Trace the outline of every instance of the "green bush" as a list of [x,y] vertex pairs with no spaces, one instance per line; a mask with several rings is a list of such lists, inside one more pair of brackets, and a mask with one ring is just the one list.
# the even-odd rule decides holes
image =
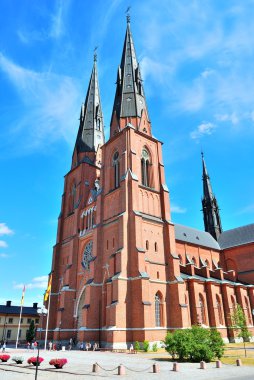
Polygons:
[[217,357],[219,358],[223,355],[224,351],[224,343],[218,331],[214,329],[210,329],[204,328],[197,326],[191,326],[193,327],[190,329],[177,330],[173,333],[168,333],[165,338],[164,343],[166,351],[174,358],[178,357],[180,361],[185,359],[197,362],[203,360],[208,362]]
[[152,346],[152,350],[153,352],[157,352],[158,351],[158,347],[157,343],[154,343]]
[[140,349],[140,345],[138,341],[135,341],[134,345],[134,349],[135,351],[139,351]]
[[146,340],[144,340],[143,344],[143,348],[145,352],[148,352],[149,350],[149,342]]

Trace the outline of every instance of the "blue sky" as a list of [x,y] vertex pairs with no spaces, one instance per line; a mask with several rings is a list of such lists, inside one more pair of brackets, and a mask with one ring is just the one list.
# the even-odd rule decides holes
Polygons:
[[[1,177],[0,198],[0,264],[1,304],[10,299],[17,304],[20,300],[23,284],[27,284],[25,304],[41,303],[51,265],[52,249],[55,239],[63,185],[63,177],[70,168],[72,152],[77,131],[80,106],[84,100],[93,62],[93,48],[98,45],[98,66],[101,96],[107,138],[114,96],[117,67],[120,61],[126,26],[125,11],[130,2],[122,0],[98,0],[93,2],[86,0],[58,0],[30,1],[0,0],[0,163]],[[253,154],[254,132],[254,0],[219,0],[148,0],[131,2],[131,27],[141,68],[154,137],[164,141],[163,149],[167,183],[170,190],[173,221],[203,230],[202,215],[200,211],[202,190],[200,153],[203,148],[213,188],[220,206],[222,222],[224,230],[254,222],[254,175]]]

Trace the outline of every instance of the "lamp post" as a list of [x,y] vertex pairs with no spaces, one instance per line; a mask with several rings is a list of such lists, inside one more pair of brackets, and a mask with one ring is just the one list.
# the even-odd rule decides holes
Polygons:
[[41,325],[40,329],[37,329],[37,331],[40,330],[40,341],[41,341],[43,326],[43,320],[44,316],[46,316],[48,312],[49,311],[45,308],[44,304],[42,307],[37,309],[37,312],[40,317],[41,322],[40,325]]

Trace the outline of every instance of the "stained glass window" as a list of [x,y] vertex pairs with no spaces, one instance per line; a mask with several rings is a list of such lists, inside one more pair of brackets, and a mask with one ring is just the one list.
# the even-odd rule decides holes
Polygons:
[[89,241],[85,247],[83,255],[82,264],[85,270],[90,270],[90,263],[93,259],[92,250],[93,246],[93,242],[91,241]]

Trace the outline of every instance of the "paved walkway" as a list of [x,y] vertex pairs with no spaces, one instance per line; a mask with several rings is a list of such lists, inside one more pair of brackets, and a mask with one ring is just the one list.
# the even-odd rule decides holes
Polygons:
[[[207,369],[203,370],[199,369],[199,364],[195,363],[180,363],[180,372],[172,372],[173,363],[167,361],[167,356],[155,354],[125,354],[106,352],[85,352],[77,351],[57,352],[41,351],[39,355],[45,359],[39,368],[37,380],[56,380],[101,379],[105,378],[112,379],[117,379],[117,367],[122,363],[126,368],[126,375],[120,378],[133,379],[155,379],[162,380],[166,379],[185,380],[233,380],[254,380],[254,367],[243,366],[241,367],[225,365],[220,369],[215,369],[215,363],[211,363],[207,364]],[[28,365],[27,362],[28,357],[34,356],[35,352],[23,350],[8,349],[6,353],[12,355],[23,356],[25,360],[22,365],[16,365],[10,358],[9,362],[0,364],[0,380],[21,380],[19,379],[33,380],[35,376],[35,367]],[[62,370],[57,370],[53,367],[49,365],[49,360],[53,358],[67,358],[68,362]],[[152,367],[153,363],[157,363],[160,368],[160,374],[152,373]],[[99,373],[92,373],[92,365],[97,362],[100,366]]]

